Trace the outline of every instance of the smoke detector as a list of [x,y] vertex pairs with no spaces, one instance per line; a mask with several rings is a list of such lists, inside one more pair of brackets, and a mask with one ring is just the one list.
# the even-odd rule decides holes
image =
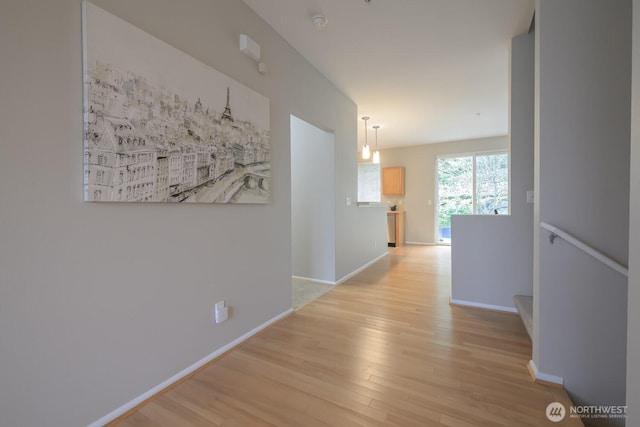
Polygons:
[[323,30],[326,26],[328,23],[328,21],[326,17],[322,15],[313,15],[311,19],[312,23],[317,30]]

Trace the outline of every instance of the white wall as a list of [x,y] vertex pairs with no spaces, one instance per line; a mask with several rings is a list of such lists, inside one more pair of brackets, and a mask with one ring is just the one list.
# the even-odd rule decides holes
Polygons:
[[629,266],[628,310],[627,394],[628,415],[627,426],[640,425],[640,311],[637,307],[640,296],[640,0],[633,0],[633,48],[632,59],[633,63],[632,90],[632,108],[630,188],[630,209]]
[[[362,267],[367,265],[373,260],[380,258],[388,253],[387,243],[387,229],[386,208],[367,208],[357,207],[357,148],[352,151],[351,146],[345,147],[345,141],[338,141],[336,148],[336,189],[335,193],[336,237],[336,282],[340,283]],[[341,123],[347,121],[344,125],[354,126],[358,125],[357,120],[343,115],[337,115],[336,119]],[[346,198],[351,199],[351,204],[347,207]],[[351,144],[352,140],[346,143]]]
[[[0,54],[3,60],[0,87],[0,377],[0,425],[57,426],[86,425],[135,398],[190,365],[291,308],[290,114],[334,132],[336,161],[336,273],[341,278],[378,256],[382,248],[374,248],[375,226],[384,231],[384,213],[344,206],[344,197],[357,198],[357,108],[240,0],[137,0],[100,0],[95,3],[270,98],[271,108],[272,164],[272,202],[267,205],[206,205],[94,204],[82,202],[82,79],[81,0],[26,0],[18,2],[3,2],[0,18]],[[260,43],[269,71],[266,76],[258,74],[255,63],[238,51],[238,34],[245,33]],[[211,321],[212,305],[223,298],[232,308],[230,321],[215,327]]]
[[480,304],[500,309],[515,310],[512,297],[519,294],[533,295],[533,205],[526,202],[526,192],[533,189],[534,143],[533,139],[534,97],[534,34],[524,34],[512,39],[510,73],[510,215],[453,215],[452,238],[452,298],[455,302],[465,304]]
[[[536,86],[536,148],[538,152],[538,219],[559,227],[622,263],[627,264],[629,220],[629,171],[631,2],[624,0],[613,2],[598,0],[538,0],[536,14],[537,55]],[[538,230],[534,250],[538,271],[534,281],[534,361],[541,372],[563,377],[566,388],[576,403],[601,404],[625,404],[626,320],[627,292],[626,279],[561,240],[549,245],[546,232]]]
[[334,149],[335,139],[333,135],[291,115],[291,175],[292,257],[292,275],[331,283],[335,281],[335,192]]
[[436,201],[435,188],[435,173],[436,157],[442,155],[469,153],[479,151],[507,150],[509,146],[508,136],[497,137],[429,144],[381,150],[381,167],[390,166],[405,166],[405,197],[383,196],[382,201],[392,201],[398,205],[400,209],[406,210],[406,241],[413,243],[424,243],[431,244],[436,243],[435,234],[435,205]]

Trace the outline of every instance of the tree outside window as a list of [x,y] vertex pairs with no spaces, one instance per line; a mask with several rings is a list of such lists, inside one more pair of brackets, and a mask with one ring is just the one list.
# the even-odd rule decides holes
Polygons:
[[477,153],[469,155],[445,157],[437,158],[438,211],[439,241],[448,242],[451,236],[451,215],[486,214],[509,214],[509,154],[505,152],[496,152],[494,153]]

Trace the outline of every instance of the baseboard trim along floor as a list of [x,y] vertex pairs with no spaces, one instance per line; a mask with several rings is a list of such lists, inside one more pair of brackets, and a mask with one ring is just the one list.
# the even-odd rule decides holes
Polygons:
[[553,375],[544,373],[539,371],[533,360],[531,360],[527,365],[530,374],[534,382],[541,384],[560,388],[564,388],[563,382],[563,378],[558,376]]
[[500,312],[507,313],[517,314],[518,312],[516,308],[514,307],[495,305],[481,303],[462,300],[450,298],[450,305],[465,307],[481,309]]
[[89,425],[88,427],[101,427],[118,419],[133,411],[151,399],[176,383],[189,377],[201,368],[217,359],[229,351],[233,349],[263,330],[279,322],[293,313],[293,309],[289,309],[243,335],[237,339],[220,348],[188,367],[176,374],[144,393],[99,419]]
[[307,282],[320,284],[325,285],[335,285],[338,283],[331,281],[317,279],[301,276],[292,275],[292,280],[295,280]]
[[389,255],[389,254],[390,253],[386,252],[372,260],[356,270],[340,279],[336,282],[337,285],[341,284],[356,275],[365,270],[372,265],[381,259]]

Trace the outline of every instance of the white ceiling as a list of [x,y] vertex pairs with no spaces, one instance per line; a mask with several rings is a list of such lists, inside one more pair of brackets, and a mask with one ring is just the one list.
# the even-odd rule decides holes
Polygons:
[[[370,145],[375,141],[372,126],[379,125],[378,144],[383,148],[503,135],[508,133],[508,64],[510,38],[528,30],[534,12],[534,0],[372,0],[368,3],[364,0],[243,0],[314,66],[357,104],[359,117],[370,116],[368,137]],[[326,28],[318,32],[312,24],[311,17],[319,13],[329,19]],[[364,140],[364,122],[359,119],[358,128],[360,145]]]

